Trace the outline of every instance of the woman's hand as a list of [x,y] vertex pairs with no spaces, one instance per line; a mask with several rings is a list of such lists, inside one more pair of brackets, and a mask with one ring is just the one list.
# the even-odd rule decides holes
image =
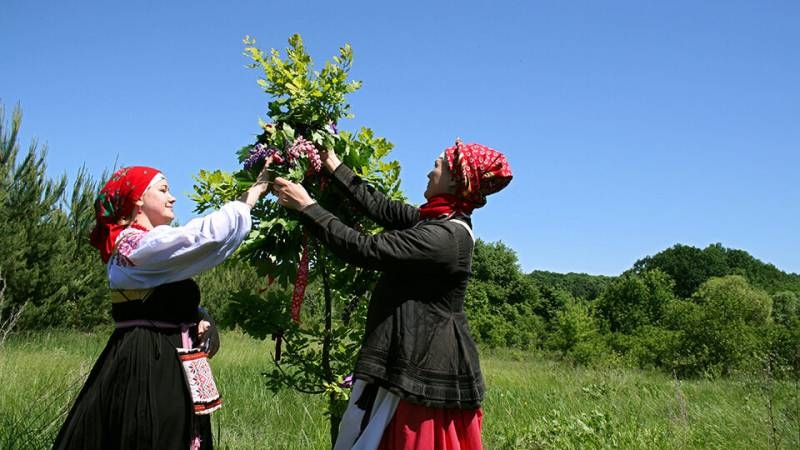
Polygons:
[[280,156],[276,154],[273,154],[265,160],[264,166],[258,175],[254,184],[241,196],[239,200],[247,204],[252,208],[263,195],[270,190],[271,178],[273,172],[269,171],[269,167],[272,162],[280,162]]
[[279,204],[288,208],[298,210],[298,211],[316,202],[310,196],[306,190],[301,184],[295,183],[281,177],[277,177],[273,183],[273,190]]
[[205,308],[199,307],[198,310],[201,316],[201,320],[198,322],[197,329],[198,338],[199,342],[199,346],[202,350],[207,352],[209,358],[213,357],[219,349],[220,345],[219,332],[213,319]]
[[323,165],[328,171],[332,174],[341,163],[340,159],[339,159],[334,150],[330,149],[325,149],[320,152],[320,157],[322,161]]

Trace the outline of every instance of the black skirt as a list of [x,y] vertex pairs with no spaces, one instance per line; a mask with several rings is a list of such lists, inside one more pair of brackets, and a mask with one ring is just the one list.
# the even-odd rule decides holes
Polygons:
[[208,416],[196,416],[193,412],[191,399],[176,349],[182,346],[180,329],[167,329],[136,327],[116,330],[90,373],[54,443],[54,449],[108,450],[117,449],[188,450],[195,436],[200,436],[202,449],[212,449],[211,427]]
[[[196,436],[201,438],[201,448],[207,450],[213,448],[209,416],[195,416],[190,395],[176,348],[183,347],[180,328],[136,327],[115,329],[88,377],[54,443],[54,449],[110,450],[123,449],[188,450]],[[200,293],[196,283],[190,279],[157,286],[146,299],[112,304],[112,316],[116,322],[139,321],[152,321],[176,324],[197,322]]]

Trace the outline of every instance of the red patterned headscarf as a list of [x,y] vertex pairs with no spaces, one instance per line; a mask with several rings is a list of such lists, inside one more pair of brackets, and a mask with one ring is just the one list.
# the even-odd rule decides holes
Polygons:
[[160,174],[159,170],[149,167],[141,166],[123,167],[116,171],[98,194],[94,203],[96,224],[91,233],[91,244],[100,250],[103,261],[108,262],[119,235],[128,225],[128,221],[134,212],[135,204],[140,199],[153,180]]
[[510,167],[504,155],[498,151],[476,143],[463,144],[459,138],[454,146],[447,148],[444,153],[443,158],[447,163],[451,174],[458,184],[457,196],[473,204],[476,209],[486,205],[486,196],[498,192],[509,184],[512,178]]
[[503,154],[495,150],[476,143],[466,144],[457,139],[455,145],[445,150],[442,157],[451,175],[458,185],[455,195],[447,194],[440,194],[433,197],[420,207],[420,220],[426,220],[458,212],[468,215],[476,208],[480,208],[486,204],[486,196],[499,191],[509,184],[512,178],[512,174],[508,162]]

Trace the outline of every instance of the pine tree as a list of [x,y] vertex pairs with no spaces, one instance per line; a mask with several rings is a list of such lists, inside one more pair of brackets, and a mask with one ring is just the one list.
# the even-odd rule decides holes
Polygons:
[[93,195],[96,185],[82,168],[79,173],[68,201],[64,201],[67,183],[66,174],[50,180],[46,174],[47,147],[40,147],[34,138],[24,155],[20,153],[19,132],[22,121],[22,112],[19,106],[14,109],[10,123],[6,123],[5,108],[0,103],[0,228],[0,268],[6,280],[5,303],[5,316],[25,303],[26,308],[18,323],[18,328],[37,328],[61,325],[93,325],[104,317],[103,308],[98,305],[98,298],[104,295],[102,269],[96,258],[90,258],[91,253],[87,238],[90,227]]

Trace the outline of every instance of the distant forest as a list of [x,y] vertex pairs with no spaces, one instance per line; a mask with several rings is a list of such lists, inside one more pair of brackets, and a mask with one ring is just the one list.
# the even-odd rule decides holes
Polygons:
[[[500,242],[477,241],[472,280],[467,293],[466,306],[473,335],[482,347],[511,347],[587,365],[619,365],[663,370],[681,376],[723,376],[743,371],[768,369],[778,376],[797,377],[800,371],[800,277],[754,258],[744,250],[726,248],[720,243],[701,248],[678,244],[632,263],[631,268],[618,276],[598,276],[574,273],[563,274],[545,271],[521,272],[515,251]],[[89,330],[111,324],[109,295],[103,264],[87,238],[94,223],[93,202],[101,182],[81,168],[70,185],[65,176],[53,179],[46,175],[46,150],[32,143],[23,151],[17,138],[22,116],[18,107],[8,120],[0,103],[0,333],[0,340],[6,333],[65,327]],[[222,328],[240,328],[256,337],[263,337],[265,325],[259,322],[257,308],[230,302],[230,293],[244,289],[256,293],[264,281],[249,267],[234,259],[199,277],[204,303]],[[306,294],[303,324],[321,320],[319,287],[312,283]],[[347,320],[354,311],[338,311],[336,320]],[[270,302],[281,301],[281,291],[270,293]],[[287,291],[283,300],[288,304],[291,293]]]

